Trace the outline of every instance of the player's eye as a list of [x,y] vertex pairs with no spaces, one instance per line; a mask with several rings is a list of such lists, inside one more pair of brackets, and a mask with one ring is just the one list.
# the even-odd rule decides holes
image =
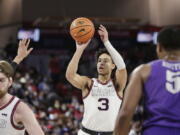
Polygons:
[[0,82],[5,82],[5,79],[0,79]]
[[109,61],[106,59],[105,58],[104,63],[107,63]]

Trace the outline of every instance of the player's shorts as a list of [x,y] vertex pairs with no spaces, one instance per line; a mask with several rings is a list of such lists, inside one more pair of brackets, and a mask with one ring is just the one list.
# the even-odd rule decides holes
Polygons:
[[151,126],[153,127],[149,127],[145,129],[142,131],[142,135],[180,135],[180,128],[165,127],[157,126]]
[[85,132],[80,129],[78,132],[78,135],[91,135]]
[[84,127],[81,127],[83,128],[78,131],[78,135],[111,135],[114,133],[112,132],[101,132],[90,130]]

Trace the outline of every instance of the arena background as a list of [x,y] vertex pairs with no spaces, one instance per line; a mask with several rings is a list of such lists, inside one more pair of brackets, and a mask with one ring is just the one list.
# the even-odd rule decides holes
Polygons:
[[[88,17],[94,22],[96,30],[100,24],[105,25],[109,31],[110,39],[113,45],[123,56],[127,66],[128,73],[130,74],[133,69],[140,64],[148,62],[156,58],[155,47],[156,40],[154,40],[158,31],[164,26],[177,24],[178,26],[180,23],[180,0],[113,0],[109,1],[99,0],[93,0],[89,1],[81,0],[74,1],[70,0],[0,0],[0,59],[12,59],[16,54],[18,43],[18,33],[25,32],[39,32],[39,41],[38,38],[38,33],[33,35],[38,41],[31,41],[31,46],[35,48],[32,53],[24,62],[20,64],[15,76],[15,81],[11,91],[15,95],[19,97],[29,104],[35,113],[39,121],[47,135],[74,135],[80,127],[80,122],[82,118],[83,111],[83,107],[81,99],[81,92],[69,84],[66,80],[64,75],[67,65],[75,50],[75,44],[69,33],[69,27],[72,20],[78,17]],[[103,46],[96,32],[94,38],[81,59],[78,73],[92,77],[96,75],[96,67],[94,54],[97,49],[103,47]],[[140,106],[134,118],[134,126],[138,133],[140,129],[140,117],[139,112],[143,112]]]

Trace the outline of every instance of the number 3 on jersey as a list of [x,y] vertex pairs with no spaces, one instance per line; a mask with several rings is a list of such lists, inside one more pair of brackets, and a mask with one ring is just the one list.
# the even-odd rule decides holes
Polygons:
[[179,92],[180,92],[180,72],[173,72],[169,70],[167,70],[166,73],[166,88],[170,93],[175,94]]
[[109,108],[109,100],[106,98],[99,98],[98,101],[100,104],[101,105],[97,108],[101,111],[107,111]]

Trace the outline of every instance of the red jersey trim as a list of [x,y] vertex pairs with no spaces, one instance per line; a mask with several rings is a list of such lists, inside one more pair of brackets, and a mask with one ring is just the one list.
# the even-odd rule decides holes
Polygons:
[[103,85],[109,84],[108,83],[112,80],[110,79],[104,83],[97,79],[97,82]]
[[13,127],[17,130],[24,130],[24,127],[20,127],[16,126],[14,122],[13,117],[18,105],[18,104],[22,101],[18,100],[14,107],[12,112],[11,115],[11,123]]
[[91,90],[92,90],[92,85],[93,87],[94,82],[95,81],[91,80],[91,85],[88,89],[88,93],[82,98],[84,99],[89,95]]
[[0,106],[0,110],[4,109],[5,108],[13,101],[15,97],[13,95],[12,98],[7,102],[9,103],[7,103],[1,107]]
[[114,82],[112,80],[113,85],[115,89],[116,93],[120,100],[123,100],[123,97],[120,96],[116,87],[115,86]]

